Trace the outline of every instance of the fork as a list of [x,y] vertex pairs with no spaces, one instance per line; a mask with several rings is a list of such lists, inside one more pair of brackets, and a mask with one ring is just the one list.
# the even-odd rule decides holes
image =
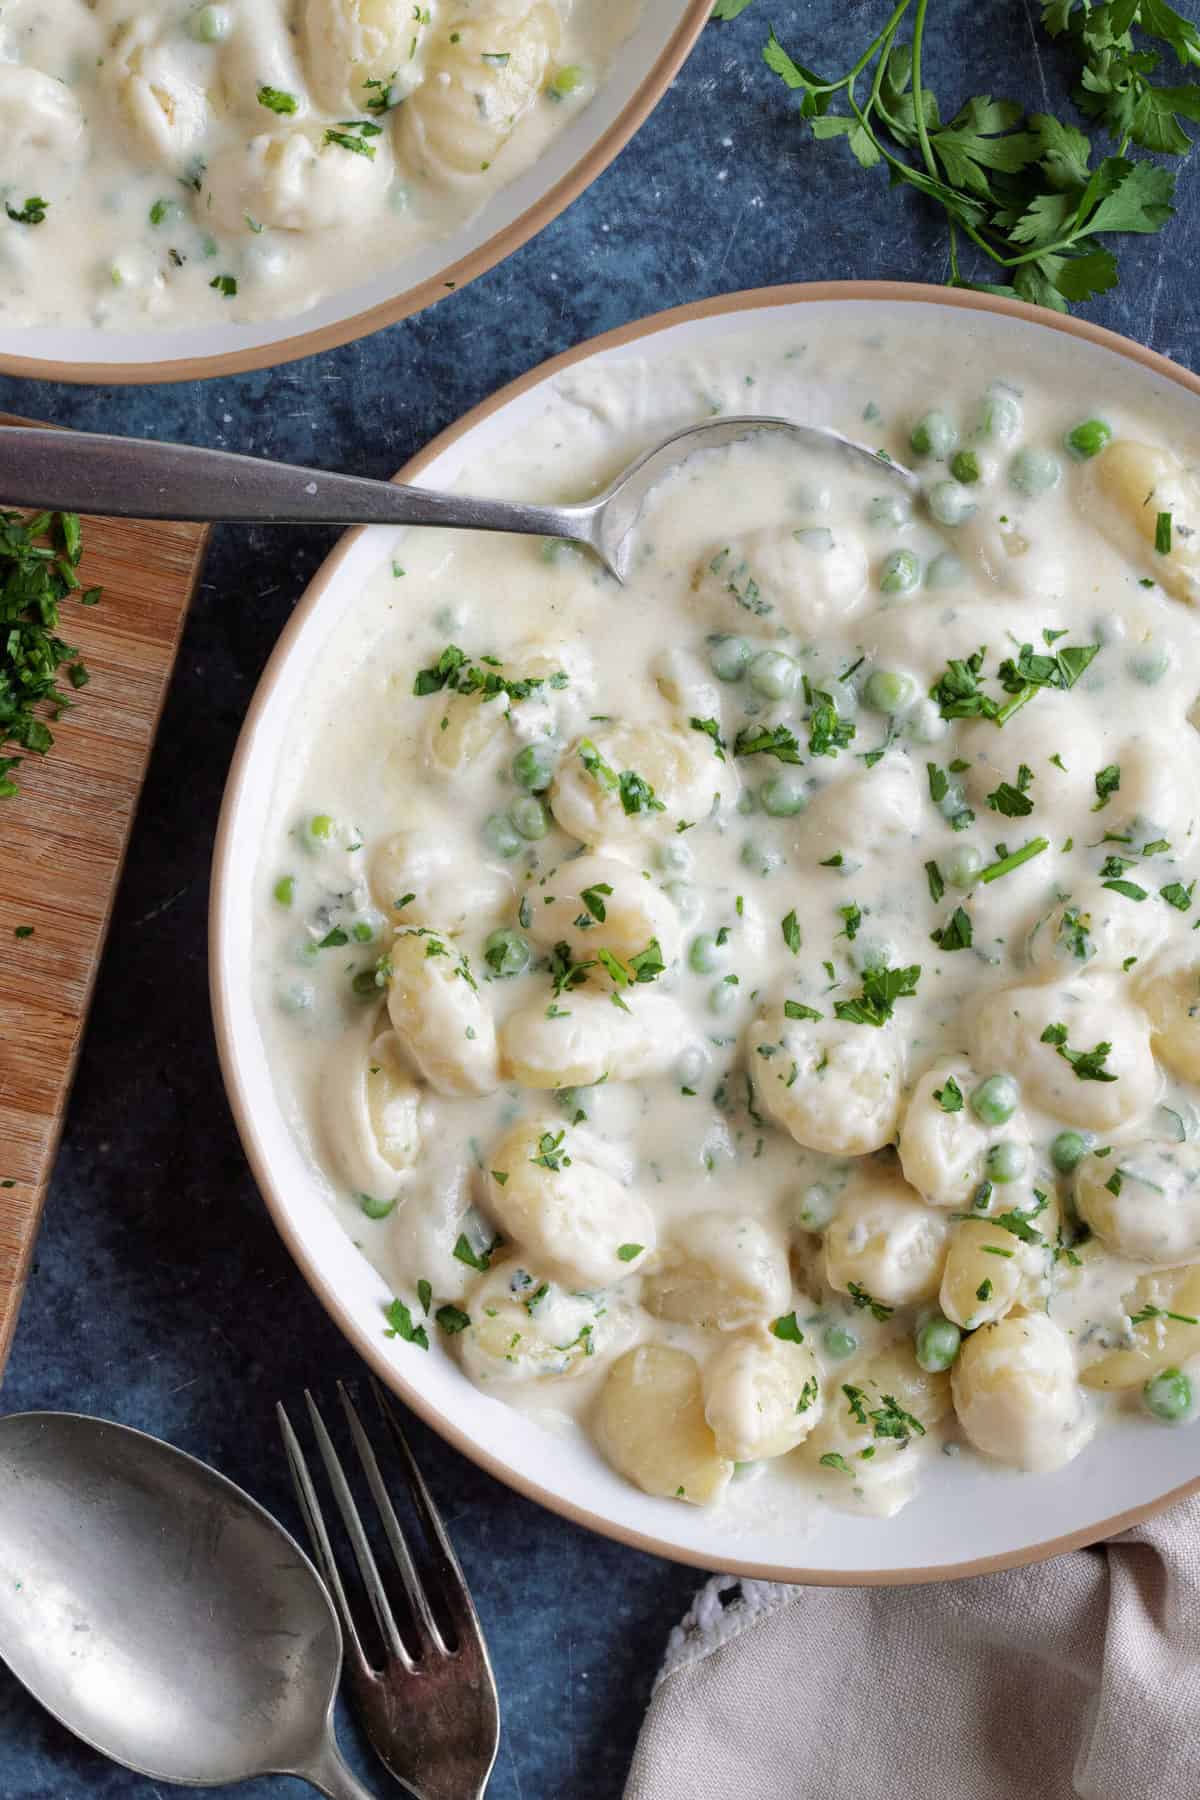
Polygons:
[[352,1398],[341,1381],[336,1387],[353,1442],[408,1600],[409,1645],[404,1640],[339,1457],[311,1392],[303,1395],[316,1442],[383,1644],[382,1668],[372,1667],[353,1617],[308,1464],[284,1406],[277,1404],[277,1416],[298,1498],[319,1567],[336,1605],[347,1640],[346,1666],[352,1696],[372,1747],[391,1774],[421,1800],[480,1800],[495,1762],[499,1739],[499,1706],[494,1677],[479,1620],[456,1555],[390,1402],[373,1379],[371,1385],[385,1434],[395,1452],[437,1572],[435,1595],[451,1628],[450,1641],[437,1619],[384,1483],[377,1458]]

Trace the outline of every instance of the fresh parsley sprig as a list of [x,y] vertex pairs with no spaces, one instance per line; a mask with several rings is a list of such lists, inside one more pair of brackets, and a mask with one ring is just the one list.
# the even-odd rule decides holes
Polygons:
[[[828,80],[791,56],[772,30],[762,56],[787,87],[802,94],[800,112],[817,140],[843,138],[864,170],[886,165],[892,183],[912,187],[943,208],[949,224],[949,284],[1012,296],[1061,311],[1113,288],[1118,279],[1117,260],[1105,241],[1111,234],[1150,234],[1161,230],[1174,211],[1175,172],[1126,155],[1131,145],[1170,155],[1186,155],[1193,141],[1184,125],[1200,123],[1200,84],[1156,84],[1163,46],[1185,70],[1200,66],[1200,31],[1163,0],[1045,0],[1041,13],[1046,32],[1065,41],[1080,59],[1075,102],[1118,147],[1091,166],[1095,147],[1087,132],[1046,112],[1026,115],[1018,103],[975,95],[945,122],[937,97],[922,75],[931,0],[897,0],[885,24],[843,77]],[[964,239],[1006,276],[996,281],[975,278],[983,270],[964,270],[959,256]],[[911,41],[900,41],[900,26],[911,13]],[[835,97],[844,99],[846,111],[831,110]]]

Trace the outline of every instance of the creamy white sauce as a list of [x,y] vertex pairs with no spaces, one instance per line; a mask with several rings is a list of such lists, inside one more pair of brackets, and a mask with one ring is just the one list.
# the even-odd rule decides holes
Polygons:
[[[1182,405],[1155,404],[1121,371],[1102,392],[1072,389],[1048,345],[965,322],[928,337],[907,312],[870,337],[852,317],[814,345],[765,330],[689,361],[630,361],[565,377],[547,414],[463,486],[530,498],[579,497],[675,426],[719,412],[763,410],[832,425],[920,469],[926,495],[912,510],[887,471],[761,439],[693,458],[650,499],[629,587],[620,591],[579,552],[537,542],[425,532],[404,537],[329,644],[325,675],[296,715],[256,894],[260,1015],[285,1106],[348,1229],[431,1339],[495,1395],[596,1439],[618,1467],[652,1491],[705,1502],[722,1494],[733,1464],[771,1467],[770,1491],[887,1513],[906,1501],[934,1444],[1037,1470],[1077,1455],[1107,1410],[1139,1401],[1146,1376],[1200,1355],[1200,1182],[1196,1181],[1198,779],[1195,447]],[[965,1332],[952,1378],[917,1367],[911,1340],[941,1307]],[[933,408],[953,423],[956,446],[918,455],[910,430]],[[468,669],[529,686],[491,700],[452,690]],[[1079,461],[1063,438],[1084,420],[1103,420],[1112,442]],[[1097,1151],[1066,1174],[1050,1153],[1065,1130]],[[452,644],[466,656],[447,685],[417,680]],[[982,716],[941,716],[971,686],[985,697]],[[785,757],[750,748],[761,732]]]
[[535,161],[558,130],[590,99],[641,11],[640,0],[327,0],[54,0],[8,0],[0,17],[0,319],[18,325],[90,323],[120,329],[279,317],[298,313],[351,280],[391,267],[471,217],[490,195]]

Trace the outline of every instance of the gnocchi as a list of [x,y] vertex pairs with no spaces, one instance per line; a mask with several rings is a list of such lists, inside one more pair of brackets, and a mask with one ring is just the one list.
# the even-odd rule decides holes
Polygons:
[[646,1343],[624,1353],[611,1368],[593,1415],[598,1444],[615,1468],[647,1493],[703,1505],[718,1499],[734,1473],[732,1459],[721,1455],[706,1415],[699,1364],[686,1351]]
[[472,973],[468,958],[441,934],[427,928],[403,928],[397,932],[390,955],[388,1010],[400,1042],[432,1087],[442,1094],[455,1097],[488,1094],[500,1083],[495,1023]]
[[488,1151],[488,1169],[483,1180],[488,1211],[496,1218],[507,1241],[512,1240],[538,1267],[557,1272],[569,1285],[586,1288],[611,1284],[637,1272],[656,1244],[655,1218],[643,1199],[587,1157],[587,1139],[553,1119],[522,1121]]
[[1089,1438],[1094,1422],[1083,1403],[1069,1341],[1055,1321],[1040,1313],[1012,1312],[996,1323],[986,1324],[968,1337],[951,1373],[955,1410],[968,1440],[984,1454],[1027,1471],[1044,1472],[1057,1469],[1077,1455]]

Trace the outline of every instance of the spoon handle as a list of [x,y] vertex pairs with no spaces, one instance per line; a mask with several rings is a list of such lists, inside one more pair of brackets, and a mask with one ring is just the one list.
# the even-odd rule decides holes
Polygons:
[[0,426],[0,494],[5,504],[124,517],[222,522],[427,525],[587,539],[587,508],[536,506],[444,493],[206,448],[98,434]]
[[294,1772],[331,1800],[378,1800],[376,1796],[361,1783],[344,1761],[330,1728],[322,1742],[312,1763]]

